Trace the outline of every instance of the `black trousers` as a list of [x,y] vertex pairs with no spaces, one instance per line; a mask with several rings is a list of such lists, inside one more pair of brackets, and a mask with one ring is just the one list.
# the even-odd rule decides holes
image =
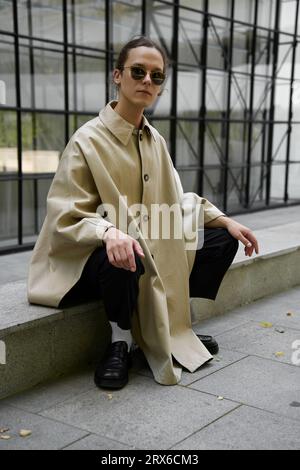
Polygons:
[[[141,259],[136,255],[136,271],[132,272],[121,268],[117,268],[110,264],[107,256],[105,247],[97,247],[87,261],[79,280],[63,298],[60,303],[59,307],[65,307],[92,300],[102,299],[109,321],[116,322],[121,329],[131,329],[131,317],[137,302],[139,290],[139,278],[145,272]],[[226,229],[204,229],[204,242],[202,248],[197,250],[193,267],[189,280],[190,297],[197,297],[215,299],[222,280],[233,260],[238,248],[238,241],[232,237]]]

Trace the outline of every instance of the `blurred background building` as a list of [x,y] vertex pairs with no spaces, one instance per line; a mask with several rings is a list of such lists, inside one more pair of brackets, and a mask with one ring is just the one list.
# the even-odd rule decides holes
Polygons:
[[139,0],[0,0],[0,254],[33,247],[45,216],[46,197],[62,151],[74,131],[85,122],[95,116],[108,100],[116,97],[111,75],[116,57],[123,44],[137,34],[146,34],[166,48],[171,64],[164,93],[146,115],[152,123],[167,139],[170,153],[179,172],[186,191],[194,191],[205,197],[229,214],[300,203],[300,55],[298,41],[300,37],[299,0],[187,0],[173,1]]

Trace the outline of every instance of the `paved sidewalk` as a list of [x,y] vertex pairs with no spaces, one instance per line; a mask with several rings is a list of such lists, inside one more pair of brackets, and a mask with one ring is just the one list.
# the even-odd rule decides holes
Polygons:
[[[300,362],[300,287],[291,290],[238,309],[225,315],[212,318],[195,327],[198,332],[215,335],[220,345],[220,352],[210,363],[192,374],[184,371],[181,383],[175,386],[163,386],[156,383],[141,357],[136,357],[128,385],[120,391],[110,392],[97,389],[93,383],[93,368],[53,383],[48,383],[0,402],[0,428],[10,429],[2,434],[12,436],[7,440],[0,439],[0,449],[93,449],[97,450],[156,449],[196,450],[205,449],[300,449],[300,367],[292,362]],[[19,429],[28,429],[33,432],[27,437],[19,437]],[[299,349],[292,349],[293,345]]]

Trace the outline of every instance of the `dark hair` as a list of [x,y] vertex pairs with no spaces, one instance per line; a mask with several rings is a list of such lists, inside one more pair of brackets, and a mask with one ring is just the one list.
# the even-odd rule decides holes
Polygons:
[[145,47],[153,48],[157,49],[160,53],[163,59],[164,65],[164,71],[165,73],[168,66],[168,59],[166,53],[162,47],[155,42],[149,38],[145,36],[139,36],[132,39],[127,43],[123,47],[120,52],[115,67],[120,70],[123,70],[124,65],[128,57],[128,54],[130,50],[135,48],[144,46]]

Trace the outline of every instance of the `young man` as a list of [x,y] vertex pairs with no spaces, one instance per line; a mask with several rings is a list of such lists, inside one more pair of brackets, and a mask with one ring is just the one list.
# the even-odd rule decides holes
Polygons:
[[[250,230],[226,216],[208,201],[193,193],[184,193],[163,138],[143,115],[144,109],[153,104],[162,91],[168,61],[163,50],[149,38],[141,37],[131,41],[122,48],[113,75],[114,82],[118,88],[118,101],[111,102],[100,112],[98,117],[85,124],[71,138],[64,152],[49,192],[47,202],[47,215],[33,253],[29,275],[28,296],[30,302],[62,307],[70,302],[93,297],[102,298],[112,329],[112,341],[104,357],[98,365],[95,374],[95,385],[106,388],[122,388],[127,382],[132,336],[145,354],[157,382],[168,385],[180,382],[181,365],[192,372],[211,359],[219,347],[212,337],[196,336],[191,327],[189,296],[215,299],[220,284],[236,253],[239,239],[245,246],[245,254],[251,256],[254,250],[258,252],[257,240]],[[187,228],[194,218],[194,207],[202,207],[205,227],[203,248],[190,247],[187,235],[163,237],[160,229],[158,238],[148,233],[153,217],[153,206],[163,204],[175,210],[171,230],[176,225]],[[103,206],[117,209],[112,218],[112,211],[103,210]],[[120,219],[125,211],[126,223]]]

